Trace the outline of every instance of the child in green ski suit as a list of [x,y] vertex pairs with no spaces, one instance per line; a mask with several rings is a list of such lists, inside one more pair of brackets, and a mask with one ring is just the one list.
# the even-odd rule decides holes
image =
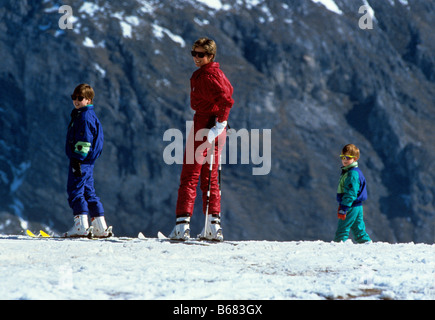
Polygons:
[[339,219],[334,241],[337,242],[346,241],[349,236],[349,232],[352,231],[356,242],[361,243],[372,242],[365,229],[365,225],[363,219],[363,209],[362,202],[367,199],[366,181],[364,175],[358,167],[358,160],[360,156],[359,150],[354,144],[349,144],[344,147],[340,156],[342,163],[342,172],[339,183],[337,193],[337,200],[339,204],[337,214]]

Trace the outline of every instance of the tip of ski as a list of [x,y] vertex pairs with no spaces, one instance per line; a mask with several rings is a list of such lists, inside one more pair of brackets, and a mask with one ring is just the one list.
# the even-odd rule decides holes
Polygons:
[[27,235],[33,238],[51,238],[51,236],[42,230],[39,231],[39,235],[38,233],[37,235],[32,232],[31,231],[27,229],[26,232]]
[[163,240],[169,240],[169,238],[165,236],[162,232],[159,231],[157,234],[158,239]]
[[29,230],[26,230],[26,234],[31,237],[33,238],[37,238],[40,237],[36,235]]

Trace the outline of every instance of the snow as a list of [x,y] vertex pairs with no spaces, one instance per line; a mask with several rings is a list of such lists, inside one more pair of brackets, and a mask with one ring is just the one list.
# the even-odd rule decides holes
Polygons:
[[201,20],[196,17],[194,18],[194,22],[200,26],[208,25],[210,24],[209,20],[204,19],[202,20]]
[[223,6],[220,0],[196,0],[196,1],[206,5],[211,8],[215,10],[221,10]]
[[140,10],[141,12],[149,14],[153,14],[155,10],[155,9],[152,3],[151,4],[149,0],[138,0],[138,3],[141,5]]
[[105,299],[148,299],[225,300],[332,299],[435,299],[435,245],[409,243],[405,244],[372,243],[360,245],[351,243],[333,243],[317,241],[283,242],[257,241],[228,242],[212,244],[206,246],[161,242],[155,239],[142,240],[138,239],[116,238],[104,240],[87,240],[32,239],[24,236],[0,236],[0,299],[77,299],[84,300]]
[[186,44],[183,38],[180,36],[173,33],[169,30],[159,25],[154,23],[153,25],[152,23],[153,32],[154,36],[159,39],[161,40],[163,39],[165,34],[169,37],[172,41],[178,43],[183,49],[186,45]]
[[124,21],[120,21],[121,29],[122,29],[123,37],[128,38],[132,38],[132,26],[128,23]]
[[49,8],[45,8],[44,11],[46,13],[58,13],[60,6],[57,4],[53,5],[53,6]]
[[136,26],[136,27],[140,25],[140,21],[138,17],[136,16],[127,16],[125,19],[127,23],[131,24],[132,26]]
[[93,40],[88,37],[85,37],[84,41],[83,42],[83,46],[91,48],[95,48],[95,44],[94,44]]
[[85,13],[89,15],[90,17],[94,17],[95,14],[99,12],[99,11],[103,9],[98,5],[94,3],[88,2],[85,1],[79,9],[78,11],[81,13]]
[[337,14],[342,15],[343,13],[339,8],[335,2],[333,1],[335,0],[312,0],[313,2],[322,4],[324,6],[330,11],[331,11]]
[[95,63],[94,62],[94,66],[97,72],[98,71],[100,74],[102,78],[103,76],[103,79],[106,75],[106,70],[103,69],[99,64]]
[[258,6],[263,3],[264,5],[265,6],[261,9],[264,10],[268,10],[266,5],[268,1],[260,0],[240,0],[232,1],[231,4],[223,4],[222,1],[218,0],[194,0],[193,3],[199,3],[206,6],[210,9],[216,11],[228,11],[234,8],[245,8],[249,10],[250,10],[254,7]]

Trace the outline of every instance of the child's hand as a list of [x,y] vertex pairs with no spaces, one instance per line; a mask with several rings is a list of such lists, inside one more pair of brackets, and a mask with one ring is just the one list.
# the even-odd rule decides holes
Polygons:
[[344,206],[339,205],[341,206],[338,207],[337,215],[339,220],[340,219],[344,221],[346,219],[347,211],[348,208]]

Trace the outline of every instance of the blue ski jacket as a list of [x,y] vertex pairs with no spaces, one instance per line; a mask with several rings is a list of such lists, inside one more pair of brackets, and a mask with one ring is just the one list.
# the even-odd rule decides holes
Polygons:
[[82,163],[89,164],[94,164],[96,160],[101,154],[103,147],[104,136],[102,126],[95,113],[93,104],[79,109],[74,109],[71,113],[71,121],[68,127],[65,150],[69,159],[73,158],[78,160]]
[[337,191],[337,200],[340,205],[346,207],[352,207],[361,206],[363,201],[367,200],[367,195],[366,180],[362,172],[358,167],[358,163],[356,161],[350,165],[342,168],[342,173],[340,178],[339,185]]

